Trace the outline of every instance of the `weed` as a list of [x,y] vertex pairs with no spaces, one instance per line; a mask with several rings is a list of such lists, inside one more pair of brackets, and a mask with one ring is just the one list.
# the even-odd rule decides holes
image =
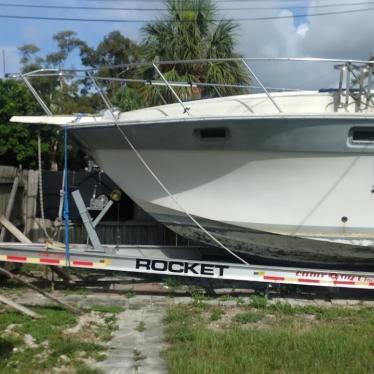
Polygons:
[[196,309],[194,305],[191,304],[187,305],[178,304],[174,306],[169,308],[168,309],[165,319],[166,323],[170,323],[182,321],[189,321],[192,317],[194,313],[192,313],[192,309]]
[[255,312],[247,312],[238,314],[234,317],[234,321],[239,323],[241,324],[254,323],[259,321],[264,318],[264,314]]
[[268,301],[266,297],[265,296],[257,295],[252,295],[250,299],[250,306],[257,309],[264,309],[267,307]]
[[194,301],[195,300],[203,300],[205,296],[205,290],[203,288],[194,286],[191,286],[189,290]]
[[135,330],[139,332],[143,332],[145,329],[145,325],[144,321],[140,321],[136,327]]
[[101,370],[96,368],[94,369],[89,367],[85,364],[81,363],[81,365],[80,363],[76,369],[76,374],[101,374],[104,372]]
[[237,305],[244,305],[245,303],[244,299],[240,297],[238,297],[237,300]]
[[222,302],[233,300],[235,299],[235,297],[229,294],[225,294],[219,297],[220,301],[224,301]]
[[95,305],[90,308],[94,311],[105,313],[110,313],[115,314],[124,312],[125,309],[123,307],[115,305]]
[[177,290],[179,287],[183,286],[183,284],[179,279],[172,277],[168,277],[163,281],[165,281],[165,285],[173,291]]
[[125,294],[127,298],[132,298],[136,296],[136,294],[134,290],[132,289],[128,291],[125,293]]
[[223,309],[219,308],[214,308],[210,316],[210,320],[213,321],[215,321],[220,320],[225,313]]

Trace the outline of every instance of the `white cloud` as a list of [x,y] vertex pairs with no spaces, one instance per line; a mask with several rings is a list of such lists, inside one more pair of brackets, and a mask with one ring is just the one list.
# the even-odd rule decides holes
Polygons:
[[303,23],[301,24],[297,27],[296,32],[297,34],[303,37],[305,37],[310,28],[309,29],[309,24],[307,23]]
[[[367,59],[374,50],[373,32],[374,28],[372,21],[373,12],[354,13],[314,17],[308,17],[308,23],[303,23],[295,28],[293,18],[267,21],[246,22],[241,24],[240,50],[246,57],[313,57],[351,59]],[[253,63],[255,68],[266,85],[283,87],[288,86],[304,88],[312,88],[331,87],[336,81],[338,72],[333,70],[333,64],[326,65],[313,63],[302,64],[298,63]],[[273,15],[267,12],[267,16],[293,14],[287,11],[274,11]],[[316,5],[318,1],[310,1],[311,5]],[[317,12],[313,8],[310,13]],[[278,5],[283,2],[279,1]]]

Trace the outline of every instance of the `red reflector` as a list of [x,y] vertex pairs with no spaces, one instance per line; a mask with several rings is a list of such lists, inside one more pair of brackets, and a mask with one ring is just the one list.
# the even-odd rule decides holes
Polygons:
[[42,258],[40,259],[40,263],[47,264],[56,264],[58,265],[60,261],[61,260],[56,259]]
[[369,282],[369,286],[374,286],[374,282]]
[[355,285],[355,282],[351,281],[334,281],[334,284],[339,285]]
[[266,276],[265,274],[264,279],[266,280],[281,281],[285,280],[285,278],[284,277],[272,276]]
[[27,258],[26,257],[16,256],[7,256],[7,260],[11,261],[15,261],[26,262],[27,260]]
[[91,266],[91,267],[93,266],[93,262],[83,261],[73,261],[73,265],[80,266]]
[[301,278],[297,280],[300,282],[307,283],[320,283],[320,280],[314,279],[305,279]]

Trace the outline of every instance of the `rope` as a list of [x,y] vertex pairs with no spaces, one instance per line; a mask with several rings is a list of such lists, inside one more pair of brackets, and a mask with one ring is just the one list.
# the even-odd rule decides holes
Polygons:
[[68,191],[69,193],[68,186],[68,135],[67,124],[64,127],[64,206],[63,210],[64,226],[64,230],[66,257],[66,265],[70,267],[70,256],[69,233],[69,198]]
[[38,133],[38,167],[39,195],[40,206],[41,218],[41,223],[42,229],[44,234],[47,239],[51,240],[51,238],[47,231],[45,221],[44,201],[43,190],[42,168],[41,145],[41,141],[40,130]]
[[[249,266],[249,263],[236,254],[226,246],[218,239],[203,227],[178,201],[172,193],[168,189],[163,183],[144,159],[132,143],[128,137],[125,132],[118,124],[118,122],[112,106],[109,100],[106,96],[101,87],[96,81],[92,74],[88,74],[91,79],[112,116],[114,124],[121,134],[127,143],[134,152],[141,162],[146,169],[165,192],[174,202],[179,208],[181,210],[185,213],[187,217],[211,239],[220,247],[225,250],[241,262]],[[66,124],[65,129],[66,131]]]
[[148,164],[134,146],[127,136],[122,128],[118,124],[116,119],[115,124],[117,128],[120,132],[128,144],[135,153],[141,162],[147,170],[160,186],[175,203],[186,215],[190,220],[217,244],[223,249],[235,257],[243,263],[249,266],[249,263],[236,254],[226,246],[218,239],[208,231],[188,212],[178,201],[175,197],[168,189],[154,172]]

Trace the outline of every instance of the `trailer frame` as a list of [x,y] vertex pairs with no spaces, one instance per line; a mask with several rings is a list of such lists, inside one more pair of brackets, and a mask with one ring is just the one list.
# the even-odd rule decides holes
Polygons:
[[257,282],[280,284],[286,284],[357,289],[374,289],[374,272],[317,269],[276,266],[250,265],[230,262],[204,260],[204,248],[183,246],[119,245],[102,245],[104,251],[97,251],[92,247],[77,244],[71,246],[69,260],[66,255],[64,246],[57,246],[47,243],[0,243],[0,261],[19,263],[25,263],[51,266],[107,270],[133,273],[172,276],[178,276],[236,281]]

